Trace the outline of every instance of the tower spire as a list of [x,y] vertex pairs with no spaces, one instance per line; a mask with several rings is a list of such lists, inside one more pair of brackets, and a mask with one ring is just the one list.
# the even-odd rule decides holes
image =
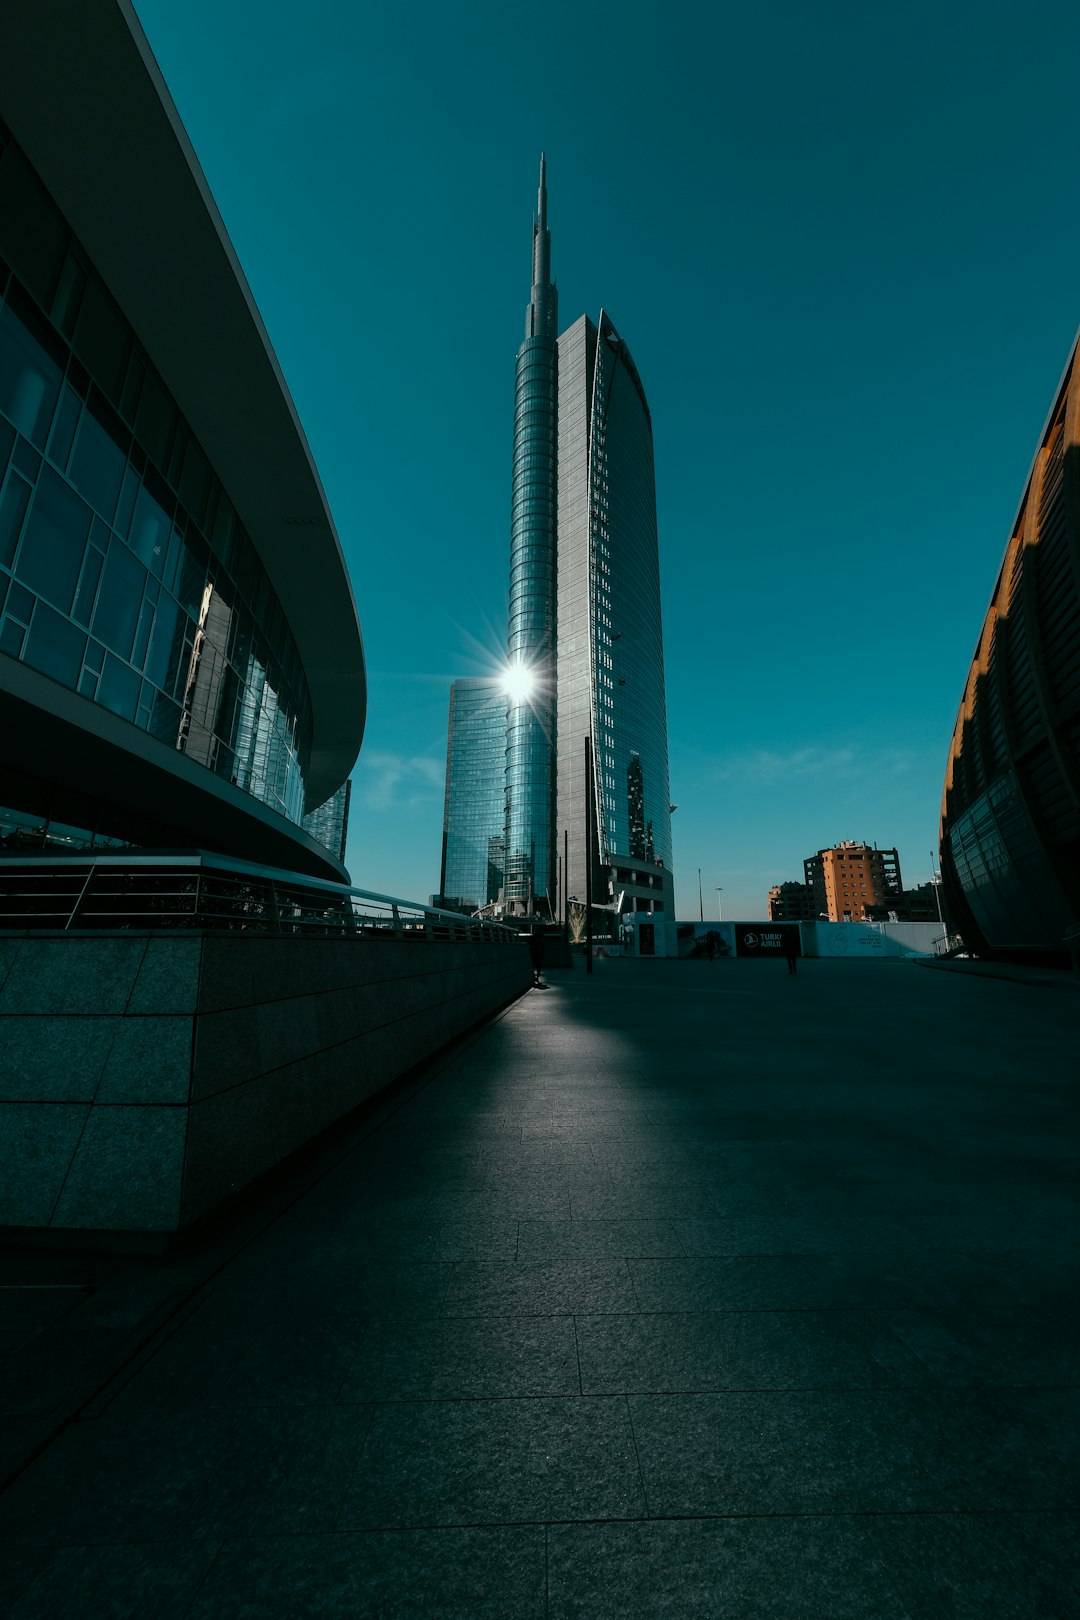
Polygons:
[[536,215],[533,228],[532,277],[531,297],[526,319],[526,338],[541,336],[555,340],[557,321],[557,297],[550,273],[551,253],[550,233],[547,222],[546,156],[541,152]]

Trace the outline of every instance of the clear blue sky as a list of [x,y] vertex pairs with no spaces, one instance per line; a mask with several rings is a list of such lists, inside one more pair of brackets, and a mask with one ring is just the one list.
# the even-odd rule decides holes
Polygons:
[[553,253],[562,324],[606,306],[630,345],[650,399],[655,433],[678,911],[696,917],[700,866],[708,916],[723,885],[725,917],[762,917],[770,883],[800,875],[804,855],[845,837],[898,846],[907,883],[928,877],[947,749],[966,672],[1039,433],[1080,316],[1080,209],[1077,204],[1076,95],[1080,6],[1055,0],[1035,11],[1015,4],[776,4],[756,8],[586,0],[540,7],[306,0],[135,0],[252,287],[315,453],[353,577],[371,678],[367,734],[355,778],[348,861],[358,886],[423,899],[438,887],[448,683],[497,659],[505,640],[514,356],[523,332],[538,151],[547,150]]

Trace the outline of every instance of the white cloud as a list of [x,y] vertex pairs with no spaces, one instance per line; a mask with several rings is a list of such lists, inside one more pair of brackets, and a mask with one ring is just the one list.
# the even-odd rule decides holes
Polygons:
[[848,782],[901,774],[912,768],[913,756],[910,750],[892,748],[861,752],[853,747],[828,748],[811,745],[788,751],[760,749],[737,754],[716,763],[711,773],[714,780],[729,781],[757,787],[766,787],[797,780],[824,779]]
[[362,754],[354,779],[354,793],[368,810],[387,811],[430,802],[442,796],[445,761],[427,756],[411,756],[366,749]]

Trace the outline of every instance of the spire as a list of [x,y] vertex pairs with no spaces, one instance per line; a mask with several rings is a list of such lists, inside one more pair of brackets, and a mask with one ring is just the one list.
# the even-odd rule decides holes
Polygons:
[[554,339],[557,320],[557,296],[550,274],[551,248],[547,217],[546,156],[541,152],[536,216],[533,229],[532,274],[531,298],[526,319],[526,338],[543,335]]

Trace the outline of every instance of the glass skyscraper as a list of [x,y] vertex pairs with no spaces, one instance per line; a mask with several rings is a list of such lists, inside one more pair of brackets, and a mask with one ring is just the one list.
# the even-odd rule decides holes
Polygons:
[[508,703],[504,681],[495,677],[460,679],[451,686],[439,903],[451,908],[474,911],[499,898],[504,881],[503,831],[505,810],[505,767]]
[[[449,851],[465,844],[477,849],[502,828],[505,871],[499,897],[508,914],[558,916],[569,898],[586,899],[587,852],[591,847],[593,903],[615,911],[671,912],[673,902],[666,718],[651,417],[640,378],[625,342],[604,311],[596,324],[583,316],[557,338],[557,294],[551,276],[545,163],[542,156],[525,337],[517,356],[510,557],[508,706],[504,740],[505,782],[500,814],[490,794],[490,777],[460,764],[453,739],[448,757],[443,893],[453,892]],[[586,737],[591,745],[592,792],[586,792]],[[456,774],[464,785],[475,774],[475,801],[453,783]],[[592,838],[587,836],[586,805],[591,799],[595,820]]]

